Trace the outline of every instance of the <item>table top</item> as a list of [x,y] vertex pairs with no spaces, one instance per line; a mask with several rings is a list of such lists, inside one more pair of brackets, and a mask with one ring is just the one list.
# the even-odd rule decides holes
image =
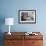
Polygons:
[[[26,32],[11,32],[11,35],[9,35],[6,31],[4,34],[5,39],[30,39],[28,40],[33,39],[43,39],[43,35],[39,32],[31,32],[33,33],[28,35],[24,33],[28,33]],[[35,35],[35,33],[37,34],[39,35]]]

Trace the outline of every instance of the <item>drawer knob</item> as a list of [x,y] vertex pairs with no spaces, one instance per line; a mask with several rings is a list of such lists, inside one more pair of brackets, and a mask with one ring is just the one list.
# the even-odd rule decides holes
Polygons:
[[35,42],[32,42],[33,45]]

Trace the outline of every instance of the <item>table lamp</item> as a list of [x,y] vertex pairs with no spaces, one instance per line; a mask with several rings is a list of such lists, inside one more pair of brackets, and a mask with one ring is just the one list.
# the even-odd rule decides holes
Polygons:
[[8,34],[11,35],[10,30],[10,26],[13,25],[14,25],[14,18],[5,18],[5,25],[9,25],[9,30]]

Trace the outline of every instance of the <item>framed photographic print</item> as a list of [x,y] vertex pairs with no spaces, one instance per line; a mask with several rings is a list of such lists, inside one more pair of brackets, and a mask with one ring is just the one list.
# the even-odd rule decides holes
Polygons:
[[24,24],[26,24],[30,23],[31,24],[36,23],[36,10],[19,10],[18,13],[18,22]]

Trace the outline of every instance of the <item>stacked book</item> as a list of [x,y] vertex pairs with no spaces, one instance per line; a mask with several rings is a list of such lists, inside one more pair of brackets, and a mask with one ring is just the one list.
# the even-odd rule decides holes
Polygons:
[[25,35],[39,35],[37,33],[27,32],[26,31]]

